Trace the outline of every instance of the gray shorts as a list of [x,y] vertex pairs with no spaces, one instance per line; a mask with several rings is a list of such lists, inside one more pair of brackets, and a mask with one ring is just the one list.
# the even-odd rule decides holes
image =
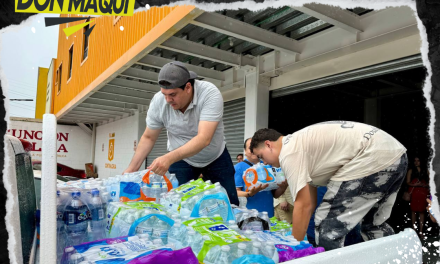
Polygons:
[[346,235],[359,223],[361,223],[361,233],[364,240],[366,241],[394,234],[394,230],[385,222],[390,216],[397,194],[404,179],[408,163],[406,152],[395,163],[383,170],[363,178],[349,181],[330,181],[327,186],[328,190],[324,196],[321,204],[318,208],[315,215],[315,233],[317,245],[326,249],[330,250],[343,247]]

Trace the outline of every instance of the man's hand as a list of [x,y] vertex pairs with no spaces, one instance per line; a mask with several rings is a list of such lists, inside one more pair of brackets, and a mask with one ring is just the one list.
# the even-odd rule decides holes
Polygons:
[[166,154],[155,159],[148,168],[149,169],[155,173],[159,175],[165,175],[165,174],[168,170],[171,164],[170,160],[167,156]]
[[282,210],[287,212],[289,207],[288,206],[288,202],[285,201],[280,203],[280,207]]
[[267,188],[269,184],[267,183],[265,184],[261,184],[252,188],[249,189],[249,194],[251,197],[255,195],[257,193]]
[[287,180],[284,180],[284,181],[276,185],[280,186],[278,187],[285,191],[287,189],[288,185]]

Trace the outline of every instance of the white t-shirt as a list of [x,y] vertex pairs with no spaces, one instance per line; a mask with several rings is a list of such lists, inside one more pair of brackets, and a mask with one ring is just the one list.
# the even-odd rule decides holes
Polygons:
[[281,167],[288,181],[293,201],[295,201],[298,192],[308,183],[320,186],[326,186],[329,181],[347,181],[362,178],[368,176],[384,169],[391,165],[406,152],[406,148],[394,138],[385,132],[370,125],[346,121],[330,121],[310,126],[284,137],[282,141],[282,148],[279,157]]

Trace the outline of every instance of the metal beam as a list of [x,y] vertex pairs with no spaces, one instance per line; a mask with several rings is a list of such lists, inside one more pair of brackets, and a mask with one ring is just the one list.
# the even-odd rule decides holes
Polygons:
[[105,85],[107,86],[120,87],[125,88],[129,88],[139,90],[141,91],[155,93],[160,91],[160,87],[157,85],[150,84],[136,81],[118,78],[114,79]]
[[300,48],[298,44],[295,40],[286,37],[237,20],[218,14],[205,12],[189,23],[202,27],[244,40],[268,47],[273,49],[282,51],[291,54],[296,53],[300,53]]
[[136,104],[126,103],[118,101],[112,100],[108,100],[96,98],[92,98],[88,97],[84,102],[84,103],[96,105],[101,106],[110,106],[123,109],[124,110],[128,110],[133,109],[131,110],[136,110],[138,109],[138,105]]
[[[225,81],[223,72],[221,72],[189,64],[185,63],[184,63],[186,68],[189,70],[196,72],[200,77],[204,77],[214,79],[221,81]],[[161,68],[166,64],[173,61],[173,60],[160,57],[156,56],[148,55],[136,62],[137,64],[151,67],[156,68]]]
[[121,115],[121,116],[125,114],[132,113],[132,110],[125,109],[113,106],[99,105],[90,104],[86,103],[82,103],[75,108],[73,109],[77,110],[81,111],[81,110],[98,112],[103,113],[109,113],[117,115]]
[[158,81],[158,73],[150,71],[140,69],[131,67],[119,75],[121,76],[133,78],[157,83]]
[[314,4],[306,4],[300,7],[293,7],[297,10],[326,22],[343,29],[355,34],[363,32],[361,25],[359,16],[352,13],[339,7],[320,4],[312,3]]
[[144,105],[148,105],[151,100],[149,99],[142,98],[119,94],[120,95],[110,93],[102,92],[99,91],[90,96],[90,98],[98,99],[102,99],[110,101],[122,102],[127,103]]
[[249,65],[254,66],[256,65],[255,61],[251,58],[247,56],[243,56],[216,48],[201,44],[191,41],[175,37],[171,37],[163,43],[158,47],[186,54],[221,63],[233,66],[242,66]]
[[82,120],[86,120],[101,121],[110,119],[113,117],[96,117],[85,115],[77,114],[73,114],[69,112],[69,114],[67,114],[62,118],[68,118]]
[[105,120],[100,119],[96,119],[85,117],[78,117],[66,116],[68,115],[61,117],[61,120],[66,120],[72,121],[76,123],[91,123],[105,121]]
[[92,130],[83,123],[77,123],[77,124],[83,131],[89,135],[92,135]]
[[117,87],[109,86],[105,86],[99,90],[98,93],[104,93],[117,95],[126,96],[130,96],[135,98],[148,99],[152,99],[153,97],[156,93],[146,92],[141,91],[139,90],[128,88]]
[[80,111],[75,109],[68,113],[70,113],[78,115],[83,115],[99,117],[103,117],[112,118],[116,116],[123,116],[119,114],[118,115],[114,114],[102,113],[98,112],[86,111]]

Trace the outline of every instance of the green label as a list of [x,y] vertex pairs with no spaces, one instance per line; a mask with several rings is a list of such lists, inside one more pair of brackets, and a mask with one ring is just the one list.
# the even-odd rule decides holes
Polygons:
[[[236,232],[232,229],[228,228],[225,224],[221,223],[208,223],[206,224],[202,224],[193,226],[193,229],[198,232],[203,236],[207,236],[211,239],[205,241],[201,250],[197,256],[198,260],[202,263],[209,250],[215,246],[220,246],[247,241],[252,241]],[[209,217],[204,219],[210,219]]]

